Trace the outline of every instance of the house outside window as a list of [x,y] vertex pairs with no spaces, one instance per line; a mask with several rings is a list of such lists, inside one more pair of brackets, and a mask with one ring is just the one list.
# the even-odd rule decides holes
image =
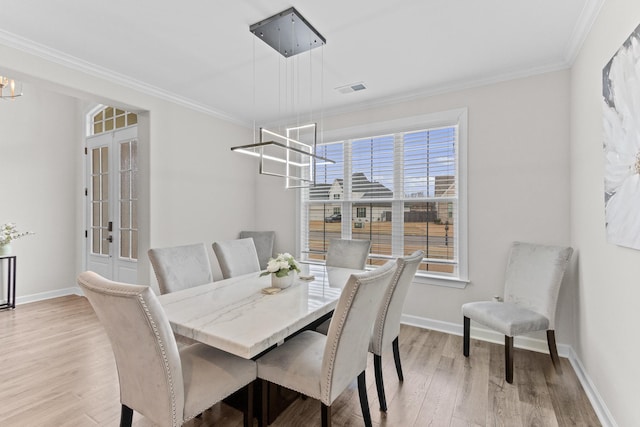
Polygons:
[[[349,138],[340,138],[341,130],[325,134],[325,142],[316,146],[317,154],[334,160],[335,164],[317,162],[315,171],[316,185],[300,191],[300,204],[302,213],[299,223],[301,258],[307,262],[323,262],[330,238],[365,239],[373,242],[368,262],[369,267],[384,264],[387,260],[407,255],[420,248],[425,254],[417,274],[426,278],[433,278],[437,284],[462,283],[467,282],[466,173],[466,108],[447,112],[407,119],[402,123],[363,126],[361,135],[353,128],[344,132]],[[339,193],[342,216],[341,222],[325,222],[328,207],[337,214],[333,197]],[[366,136],[366,132],[377,129],[386,131],[373,136]]]

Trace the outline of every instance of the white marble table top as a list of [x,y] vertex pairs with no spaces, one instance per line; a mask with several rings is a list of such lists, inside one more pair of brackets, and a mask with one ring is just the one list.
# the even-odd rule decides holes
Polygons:
[[270,276],[259,277],[259,273],[253,273],[158,296],[174,332],[212,346],[248,359],[257,355],[291,335],[334,309],[340,296],[342,288],[351,274],[359,272],[355,270],[314,265],[303,265],[302,274],[312,274],[316,280],[310,281],[296,280],[290,287],[272,295],[263,294],[262,289],[270,286]]

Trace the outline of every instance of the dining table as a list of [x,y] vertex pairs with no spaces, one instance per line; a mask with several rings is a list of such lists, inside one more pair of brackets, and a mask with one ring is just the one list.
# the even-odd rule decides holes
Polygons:
[[351,274],[364,271],[314,264],[302,264],[300,272],[291,286],[272,294],[265,291],[272,286],[270,275],[263,276],[256,272],[201,285],[162,295],[158,297],[174,332],[178,334],[247,359],[253,359],[302,330],[329,317],[336,306],[342,290]]
[[[322,264],[300,264],[301,271],[290,286],[275,293],[266,292],[272,290],[270,275],[261,276],[260,271],[205,284],[158,296],[172,329],[175,333],[247,359],[254,359],[303,330],[313,328],[330,317],[350,276],[363,271],[336,267],[328,267]],[[268,403],[267,415],[270,424],[299,396],[295,392],[270,383],[265,395]],[[239,409],[245,407],[245,394],[239,391],[224,401]],[[255,395],[256,416],[262,411],[259,401],[260,392]]]

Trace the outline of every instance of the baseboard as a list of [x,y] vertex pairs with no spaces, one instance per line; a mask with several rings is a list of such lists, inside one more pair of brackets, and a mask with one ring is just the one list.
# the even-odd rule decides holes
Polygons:
[[[557,343],[557,347],[559,356],[567,358],[571,364],[577,376],[601,423],[605,427],[618,427],[611,413],[584,369],[584,367],[573,349],[570,345]],[[418,327],[461,336],[463,335],[463,325],[408,315],[402,315],[401,322],[405,324]],[[546,353],[548,353],[547,341],[524,336],[514,338],[514,346],[519,348]],[[471,327],[471,337],[480,340],[504,345],[504,335],[498,333],[494,331],[482,328]]]
[[40,293],[17,297],[16,300],[16,305],[24,304],[38,301],[60,297],[70,295],[83,295],[79,287],[70,287],[68,288],[60,289],[53,291],[44,292]]
[[573,349],[570,346],[570,354],[568,358],[591,404],[603,427],[616,427],[618,426],[608,408],[604,402],[590,378],[587,374],[582,363]]

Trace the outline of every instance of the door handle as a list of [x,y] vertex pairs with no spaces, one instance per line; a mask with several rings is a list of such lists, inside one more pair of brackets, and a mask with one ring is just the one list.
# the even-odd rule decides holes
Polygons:
[[112,235],[110,235],[104,240],[106,240],[111,243],[113,242],[113,238]]

